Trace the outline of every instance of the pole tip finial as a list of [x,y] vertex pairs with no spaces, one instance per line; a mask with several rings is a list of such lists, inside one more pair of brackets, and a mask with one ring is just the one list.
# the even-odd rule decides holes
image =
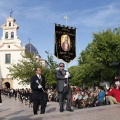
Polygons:
[[10,14],[10,18],[12,16],[13,10],[11,8]]

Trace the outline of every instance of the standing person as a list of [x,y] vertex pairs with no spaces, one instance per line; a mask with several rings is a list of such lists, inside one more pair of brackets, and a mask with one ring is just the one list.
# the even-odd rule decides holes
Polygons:
[[58,95],[60,110],[60,112],[63,112],[64,110],[64,102],[65,98],[67,101],[66,106],[66,110],[72,112],[73,112],[73,109],[71,109],[72,97],[72,89],[71,89],[69,84],[67,83],[67,79],[70,79],[71,77],[71,75],[65,70],[64,69],[65,66],[64,63],[59,63],[59,69],[60,70],[56,71],[55,75],[57,80],[57,87]]
[[44,92],[45,88],[45,78],[42,74],[41,76],[41,69],[38,67],[35,69],[36,75],[32,77],[30,82],[32,91],[33,92],[32,96],[33,94],[32,99],[33,97],[33,111],[34,115],[36,115],[38,110],[39,105],[41,105],[41,110],[40,114],[44,114],[45,113],[46,103],[47,105],[46,100],[46,98],[44,97],[46,97]]
[[15,101],[17,97],[17,91],[18,93],[17,88],[14,93],[15,95]]
[[31,94],[33,94],[31,89],[30,88],[29,97],[29,108],[31,106],[32,108],[33,99],[33,95]]
[[25,102],[25,104],[26,106],[29,98],[29,91],[26,87],[26,90],[24,92]]
[[2,101],[1,92],[1,88],[0,90],[0,105],[2,105]]

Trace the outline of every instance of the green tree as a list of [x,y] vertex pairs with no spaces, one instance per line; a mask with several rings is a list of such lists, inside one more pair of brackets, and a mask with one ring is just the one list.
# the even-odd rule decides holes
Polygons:
[[48,60],[48,66],[50,67],[46,68],[45,72],[46,70],[45,74],[47,82],[46,82],[48,86],[55,86],[56,84],[55,72],[57,67],[58,67],[58,65],[56,61],[55,62],[52,54],[48,54],[50,53],[46,51]]
[[9,67],[8,67],[10,74],[14,81],[14,79],[15,79],[19,81],[19,84],[28,84],[30,83],[30,79],[34,74],[35,76],[35,68],[38,67],[42,67],[37,59],[34,54],[30,53],[25,53],[25,55],[22,55],[22,59],[18,61],[18,62],[17,64],[13,64]]
[[113,62],[120,61],[120,32],[118,35],[118,32],[114,29],[113,31],[109,29],[106,31],[101,33],[101,32],[97,34],[92,34],[94,35],[94,39],[92,44],[92,48],[91,50],[96,61],[99,62],[103,63],[104,65],[109,66],[111,62]]
[[81,52],[79,59],[78,57],[78,62],[80,70],[80,74],[79,79],[83,80],[82,79],[84,78],[84,82],[85,82],[89,83],[93,81],[96,82],[100,82],[101,78],[105,79],[103,80],[112,81],[113,79],[115,74],[115,70],[109,66],[113,62],[120,62],[120,28],[116,28],[113,30],[108,29],[108,30],[93,34],[93,42],[89,44],[88,45],[85,50]]
[[48,66],[50,67],[43,67],[37,59],[34,54],[30,53],[24,53],[26,54],[22,56],[22,60],[18,60],[20,61],[16,64],[12,64],[10,67],[8,67],[10,74],[14,81],[14,79],[15,79],[19,81],[19,84],[28,84],[30,83],[30,79],[34,74],[35,76],[35,69],[36,67],[40,67],[42,71],[42,74],[45,75],[46,79],[46,84],[49,86],[55,85],[56,84],[55,73],[56,69],[58,66],[57,62],[54,61],[53,58],[52,54],[49,55],[48,53]]
[[73,66],[69,68],[69,71],[72,75],[72,79],[69,80],[71,81],[69,81],[72,86],[80,86],[81,82],[80,75],[80,66]]

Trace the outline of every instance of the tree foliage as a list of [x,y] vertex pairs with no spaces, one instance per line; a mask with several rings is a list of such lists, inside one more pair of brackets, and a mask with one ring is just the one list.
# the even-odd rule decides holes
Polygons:
[[[84,82],[88,84],[92,84],[92,82],[97,83],[101,81],[102,80],[110,81],[110,82],[114,79],[115,75],[115,69],[114,69],[110,66],[112,62],[120,62],[120,28],[115,28],[114,30],[108,29],[105,31],[100,32],[98,33],[94,33],[93,35],[93,39],[92,43],[88,44],[88,45],[85,50],[81,52],[80,56],[78,59],[79,72],[73,73],[75,74],[73,79],[76,80],[81,81],[79,82]],[[77,68],[73,68],[75,69],[71,71],[73,71]]]
[[52,86],[56,85],[56,81],[55,74],[56,69],[58,66],[57,62],[53,60],[55,59],[53,58],[52,54],[49,54],[49,52],[47,57],[48,59],[48,66],[49,66],[46,70],[45,77],[46,75],[47,84],[48,86]]
[[34,74],[35,76],[35,68],[38,67],[42,67],[37,59],[34,54],[30,53],[25,53],[25,55],[22,55],[22,59],[18,61],[18,62],[17,64],[13,64],[9,67],[8,67],[10,74],[13,79],[14,80],[18,80],[19,82],[19,84],[28,84],[30,83],[30,79]]
[[19,84],[29,84],[30,82],[30,78],[35,75],[35,69],[36,67],[40,67],[42,71],[42,73],[46,78],[46,83],[48,86],[52,86],[52,85],[56,84],[55,73],[55,71],[58,66],[58,64],[53,60],[53,56],[52,55],[48,55],[48,63],[49,67],[45,67],[41,65],[39,60],[36,58],[34,54],[30,53],[25,53],[25,55],[23,55],[21,60],[19,60],[17,64],[13,64],[9,67],[8,67],[10,74],[13,79],[14,80],[18,80],[19,82]]

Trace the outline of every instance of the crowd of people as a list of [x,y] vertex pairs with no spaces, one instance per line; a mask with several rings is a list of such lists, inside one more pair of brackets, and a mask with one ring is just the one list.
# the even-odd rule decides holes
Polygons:
[[[72,90],[72,105],[73,107],[77,107],[79,109],[93,107],[107,105],[115,104],[119,104],[120,102],[120,91],[115,84],[114,85],[110,85],[112,86],[106,91],[105,91],[103,86],[95,86],[95,88],[88,88],[90,87],[83,88],[79,88],[73,87]],[[15,89],[17,90],[11,89],[3,89],[1,92],[1,94],[5,95],[6,97],[11,98],[11,97],[15,99],[15,100],[19,100],[22,103],[29,106],[30,107],[32,107],[33,102],[32,95],[32,90],[27,88],[26,89],[22,88],[24,89]],[[48,98],[48,102],[59,102],[58,95],[58,91],[57,93],[56,89],[49,89],[47,90]],[[65,98],[64,104],[66,103],[66,99]],[[2,101],[1,102],[2,104]]]
[[29,105],[29,108],[32,104],[32,100],[33,102],[32,97],[32,90],[27,88],[26,89],[22,88],[24,89],[3,89],[1,93],[7,97],[10,98],[15,98],[13,99],[18,100],[22,103],[25,103],[25,105]]
[[103,86],[96,86],[95,89],[79,89],[79,88],[74,91],[73,94],[72,102],[73,106],[78,108],[79,109],[93,107],[107,105],[115,104],[119,104],[120,102],[120,91],[114,83],[106,92],[105,89]]

